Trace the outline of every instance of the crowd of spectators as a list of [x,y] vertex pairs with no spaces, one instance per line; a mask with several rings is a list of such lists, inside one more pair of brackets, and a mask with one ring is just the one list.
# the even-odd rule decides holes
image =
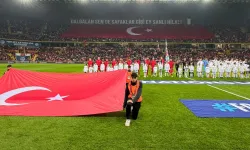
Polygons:
[[156,58],[164,55],[162,50],[158,50],[154,45],[153,47],[147,46],[123,46],[118,44],[106,45],[108,44],[102,45],[98,44],[89,44],[88,46],[82,47],[78,47],[56,48],[52,48],[40,50],[38,54],[38,60],[41,61],[64,61],[62,62],[69,61],[83,62],[85,61],[89,58],[95,59],[98,57],[111,60],[115,58],[115,59],[124,58],[124,59],[129,57],[132,58],[139,58],[141,59],[147,56],[155,57]]
[[28,21],[20,20],[18,21],[14,20],[10,20],[6,21],[1,21],[0,24],[0,38],[11,39],[39,41],[49,41],[64,40],[60,38],[60,36],[68,27],[68,25],[62,25],[58,23],[52,24],[48,23],[45,21]]
[[[107,42],[139,42],[138,40],[128,39],[111,39],[89,38],[61,38],[62,33],[63,33],[68,29],[70,25],[68,24],[53,23],[44,21],[13,21],[0,21],[0,38],[14,39],[27,40],[53,41],[79,41],[100,42],[98,41]],[[247,38],[248,33],[247,28],[238,27],[222,26],[214,26],[210,25],[205,27],[211,32],[214,33],[215,37],[211,39],[201,40],[197,40],[193,39],[189,40],[173,39],[168,42],[207,42],[205,43],[214,42],[232,42],[230,43],[239,42],[249,42],[248,37]],[[147,39],[143,40],[139,40],[140,42],[161,42],[165,40],[158,39]]]
[[5,47],[0,47],[0,61],[3,60],[5,60],[6,61],[11,59],[8,54],[9,53],[8,49],[3,48]]
[[[90,58],[96,60],[99,56],[104,60],[109,59],[110,61],[114,59],[118,60],[121,58],[125,60],[128,58],[139,60],[137,59],[143,60],[146,58],[153,58],[158,59],[165,56],[165,47],[159,47],[155,45],[131,45],[109,44],[89,44],[83,47],[65,47],[61,48],[51,47],[44,47],[34,50],[26,49],[26,53],[31,53],[33,58],[36,53],[38,56],[35,61],[42,62],[62,62],[67,63],[74,62],[85,63]],[[244,60],[245,59],[250,59],[250,49],[230,49],[232,50],[226,49],[218,49],[220,48],[213,49],[205,48],[201,49],[196,47],[187,48],[179,46],[171,46],[171,44],[168,48],[170,57],[174,60],[184,59],[184,58],[188,59],[192,58],[194,62],[201,58],[214,59],[215,57],[219,59],[231,58]],[[3,48],[3,46],[0,50],[0,60],[8,60],[12,59],[6,54],[11,53],[15,53],[12,48]],[[23,50],[19,50],[20,53],[23,53]]]
[[[33,58],[35,52],[38,56],[36,61],[57,62],[86,62],[90,58],[95,59],[99,57],[110,60],[123,58],[125,59],[129,57],[133,59],[140,59],[142,60],[147,57],[156,58],[164,57],[165,53],[165,46],[149,45],[136,45],[116,44],[91,44],[87,42],[137,42],[139,40],[125,39],[105,39],[95,38],[77,39],[79,38],[71,39],[63,39],[59,36],[68,29],[70,25],[55,23],[49,23],[45,21],[17,21],[10,20],[6,21],[0,21],[0,38],[27,40],[54,41],[75,41],[86,42],[86,46],[80,47],[76,46],[72,47],[57,48],[49,47],[42,47],[31,53]],[[187,47],[179,45],[169,45],[169,51],[170,57],[174,59],[193,58],[195,60],[199,58],[205,58],[211,59],[215,57],[227,58],[250,59],[250,49],[242,49],[232,50],[204,48],[200,49],[196,47]],[[248,31],[244,28],[224,26],[207,26],[207,29],[214,33],[215,37],[213,39],[203,40],[167,40],[170,42],[222,42],[220,43],[230,42],[234,43],[241,42],[249,42],[247,36]],[[12,53],[11,49],[17,49],[19,48],[0,47],[0,60],[9,60],[12,58],[8,55]],[[164,40],[152,39],[145,40],[140,40],[139,42],[164,42]]]

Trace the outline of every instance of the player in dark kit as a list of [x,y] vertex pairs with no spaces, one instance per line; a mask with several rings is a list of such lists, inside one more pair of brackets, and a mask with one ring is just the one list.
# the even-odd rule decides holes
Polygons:
[[131,81],[128,83],[128,87],[129,93],[127,102],[126,111],[126,119],[125,126],[130,126],[130,121],[131,123],[130,117],[132,111],[132,119],[135,120],[137,119],[139,111],[141,106],[142,98],[142,82],[138,80],[137,79],[137,75],[136,73],[132,73],[131,77],[132,77]]
[[7,65],[7,69],[4,73],[3,75],[5,75],[7,71],[9,71],[12,67],[12,65]]
[[177,60],[175,65],[176,73],[176,77],[180,76],[179,75],[178,71],[180,62],[181,61]]

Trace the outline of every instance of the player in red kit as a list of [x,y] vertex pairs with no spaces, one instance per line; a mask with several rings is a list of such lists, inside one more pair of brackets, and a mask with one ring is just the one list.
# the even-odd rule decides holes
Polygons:
[[160,57],[160,60],[163,65],[165,62],[163,58],[164,57]]
[[107,58],[104,63],[105,67],[105,71],[107,71],[107,67],[109,64],[109,62]]
[[150,59],[148,58],[146,58],[145,62],[147,65],[148,66],[147,75],[148,77],[148,73],[150,64]]
[[113,59],[112,64],[112,68],[114,68],[114,67],[117,63],[115,59]]
[[93,62],[91,58],[89,58],[88,63],[88,68],[91,66],[93,66]]
[[131,66],[132,62],[130,58],[127,60],[128,67],[129,66]]
[[153,73],[153,68],[155,67],[156,63],[155,59],[153,57],[152,60],[150,64],[151,64],[151,76]]
[[168,63],[169,63],[170,69],[170,71],[169,69],[170,76],[174,77],[172,76],[173,74],[174,63],[171,58]]
[[96,63],[98,66],[98,71],[100,71],[100,66],[102,62],[99,56],[97,60],[96,59]]

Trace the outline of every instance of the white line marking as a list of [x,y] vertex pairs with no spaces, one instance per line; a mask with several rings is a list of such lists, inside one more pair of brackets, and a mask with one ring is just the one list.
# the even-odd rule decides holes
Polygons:
[[[250,98],[245,97],[234,93],[232,92],[230,92],[226,90],[224,90],[220,88],[216,87],[212,85],[207,84],[207,86],[209,86],[218,90],[231,94],[238,97],[242,98],[246,100],[250,100]],[[195,81],[196,81],[196,80],[189,78],[188,79]]]
[[230,92],[226,90],[224,90],[220,88],[210,85],[206,84],[209,86],[218,90],[223,91],[230,94],[234,95],[238,97],[240,97],[246,100],[250,100],[250,98],[245,97],[234,93],[232,92]]

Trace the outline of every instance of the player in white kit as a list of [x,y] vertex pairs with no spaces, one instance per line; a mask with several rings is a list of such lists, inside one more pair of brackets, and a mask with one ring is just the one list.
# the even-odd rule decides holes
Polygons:
[[157,73],[158,69],[156,64],[153,68],[153,76],[156,77],[157,75]]
[[194,76],[194,68],[193,63],[190,63],[189,69],[190,73],[189,71],[189,75],[192,79]]
[[159,76],[160,77],[162,77],[163,65],[161,61],[159,62],[158,62]]
[[245,67],[241,61],[239,68],[240,72],[240,78],[244,78]]
[[189,67],[187,63],[186,63],[184,67],[184,74],[185,78],[188,78],[189,72]]
[[144,63],[143,66],[144,77],[147,77],[147,73],[148,67],[146,63]]
[[105,66],[103,61],[102,64],[100,66],[100,71],[103,72],[105,71]]
[[130,66],[131,68],[130,69],[133,74],[134,70],[134,64],[133,62]]
[[120,61],[118,67],[119,65],[119,70],[122,70],[124,68],[123,65],[122,61]]
[[229,78],[231,77],[232,66],[231,66],[229,61],[228,61],[225,69],[226,73],[226,77]]
[[212,78],[215,79],[217,75],[217,67],[215,63],[214,63],[212,67]]
[[179,78],[181,78],[183,73],[183,69],[181,64],[180,63],[178,70],[178,74]]
[[112,70],[117,71],[118,69],[118,65],[116,63],[114,66],[114,69]]
[[128,65],[125,61],[124,65],[124,69],[128,70]]
[[111,66],[109,66],[109,71],[111,71],[109,72],[114,71],[113,67]]
[[138,73],[139,69],[139,64],[136,62],[135,62],[133,67],[135,68],[133,69],[135,73]]
[[93,71],[96,72],[98,72],[98,65],[95,63],[93,67]]
[[209,78],[210,76],[210,69],[209,64],[205,69],[206,73],[206,77]]
[[233,77],[236,78],[238,77],[238,67],[236,62],[234,62],[232,67]]
[[166,62],[164,66],[165,72],[165,76],[169,76],[169,74],[170,66],[168,62]]
[[106,71],[109,72],[110,72],[110,66],[108,64]]
[[84,73],[88,73],[88,65],[86,64],[85,63],[83,71]]
[[247,60],[245,60],[243,66],[244,64],[245,70],[245,77],[248,78],[249,78],[249,63],[248,65]]
[[198,77],[202,77],[202,71],[203,61],[200,59],[197,63],[197,75]]
[[93,73],[93,68],[91,64],[89,68],[89,73]]
[[219,70],[219,77],[222,78],[224,77],[224,68],[222,63],[220,63]]

